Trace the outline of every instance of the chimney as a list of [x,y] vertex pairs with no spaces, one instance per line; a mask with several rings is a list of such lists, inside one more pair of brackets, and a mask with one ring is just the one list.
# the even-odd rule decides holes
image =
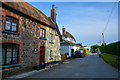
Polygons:
[[66,35],[66,31],[63,25],[62,32],[62,36],[65,36]]
[[82,42],[81,45],[82,47]]
[[56,25],[56,11],[54,5],[52,5],[51,14],[51,18]]

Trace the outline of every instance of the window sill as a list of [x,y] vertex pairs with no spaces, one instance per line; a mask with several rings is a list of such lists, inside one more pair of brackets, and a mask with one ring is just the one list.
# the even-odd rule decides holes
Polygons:
[[40,39],[46,40],[48,39],[44,38],[40,37]]
[[50,60],[53,60],[53,58],[50,58]]
[[3,33],[13,34],[18,35],[19,35],[19,33],[8,31],[4,30]]
[[18,67],[22,65],[20,64],[12,64],[14,65],[10,65],[0,66],[0,69],[10,68],[13,67]]
[[49,42],[49,43],[54,44],[53,42]]

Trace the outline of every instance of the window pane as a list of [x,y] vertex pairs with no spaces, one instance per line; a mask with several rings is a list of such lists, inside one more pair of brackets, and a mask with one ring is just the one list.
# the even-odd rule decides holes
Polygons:
[[5,58],[2,58],[2,65],[6,64],[5,63]]
[[16,23],[12,23],[12,31],[17,31],[17,24]]
[[52,58],[52,50],[50,50],[50,58]]
[[13,63],[17,63],[17,58],[13,58]]
[[7,45],[7,60],[6,64],[11,64],[12,51],[12,47],[10,46],[8,47]]
[[7,50],[7,58],[11,58],[12,56],[11,57],[12,52],[8,52]]
[[7,52],[11,52],[12,50],[12,46],[8,46],[7,48]]
[[50,35],[50,43],[51,41],[51,33]]
[[18,51],[18,47],[16,45],[14,48],[13,46],[13,51],[17,52]]
[[17,53],[19,52],[13,52],[13,57],[15,58],[16,57],[17,59]]
[[2,64],[6,63],[5,62],[5,48],[3,46],[2,51]]
[[6,22],[5,29],[10,30],[11,23],[10,22],[9,20],[8,22],[6,18]]
[[52,40],[53,36],[54,35],[50,34],[50,42],[54,41]]
[[42,37],[42,29],[40,29],[40,37]]
[[43,38],[45,33],[43,29],[43,31]]
[[11,64],[11,58],[7,58],[7,64]]
[[2,57],[5,57],[5,48],[2,48]]

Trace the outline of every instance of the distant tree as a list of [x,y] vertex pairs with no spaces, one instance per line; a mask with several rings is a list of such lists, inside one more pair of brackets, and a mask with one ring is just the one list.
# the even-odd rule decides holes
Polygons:
[[[97,48],[99,48],[100,50],[101,46],[97,44],[96,45],[92,45],[91,48],[91,53],[95,53],[97,51]],[[95,50],[96,48],[96,51]]]

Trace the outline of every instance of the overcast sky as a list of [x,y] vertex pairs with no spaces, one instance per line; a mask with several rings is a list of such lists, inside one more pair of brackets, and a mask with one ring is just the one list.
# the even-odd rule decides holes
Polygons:
[[[99,42],[101,38],[102,41],[102,32],[103,32],[109,16],[113,7],[114,3],[112,2],[28,2],[32,5],[43,12],[45,15],[49,17],[50,15],[50,11],[52,7],[52,3],[53,4],[58,7],[57,12],[57,23],[59,27],[60,32],[62,32],[62,27],[64,26],[68,32],[70,32],[76,39],[77,43],[83,43],[83,45],[87,45],[88,47],[95,44],[97,44],[101,45],[97,42]],[[107,28],[105,32],[105,41],[107,44],[109,43],[118,41],[118,9],[118,5],[116,2],[116,5],[110,20]]]

